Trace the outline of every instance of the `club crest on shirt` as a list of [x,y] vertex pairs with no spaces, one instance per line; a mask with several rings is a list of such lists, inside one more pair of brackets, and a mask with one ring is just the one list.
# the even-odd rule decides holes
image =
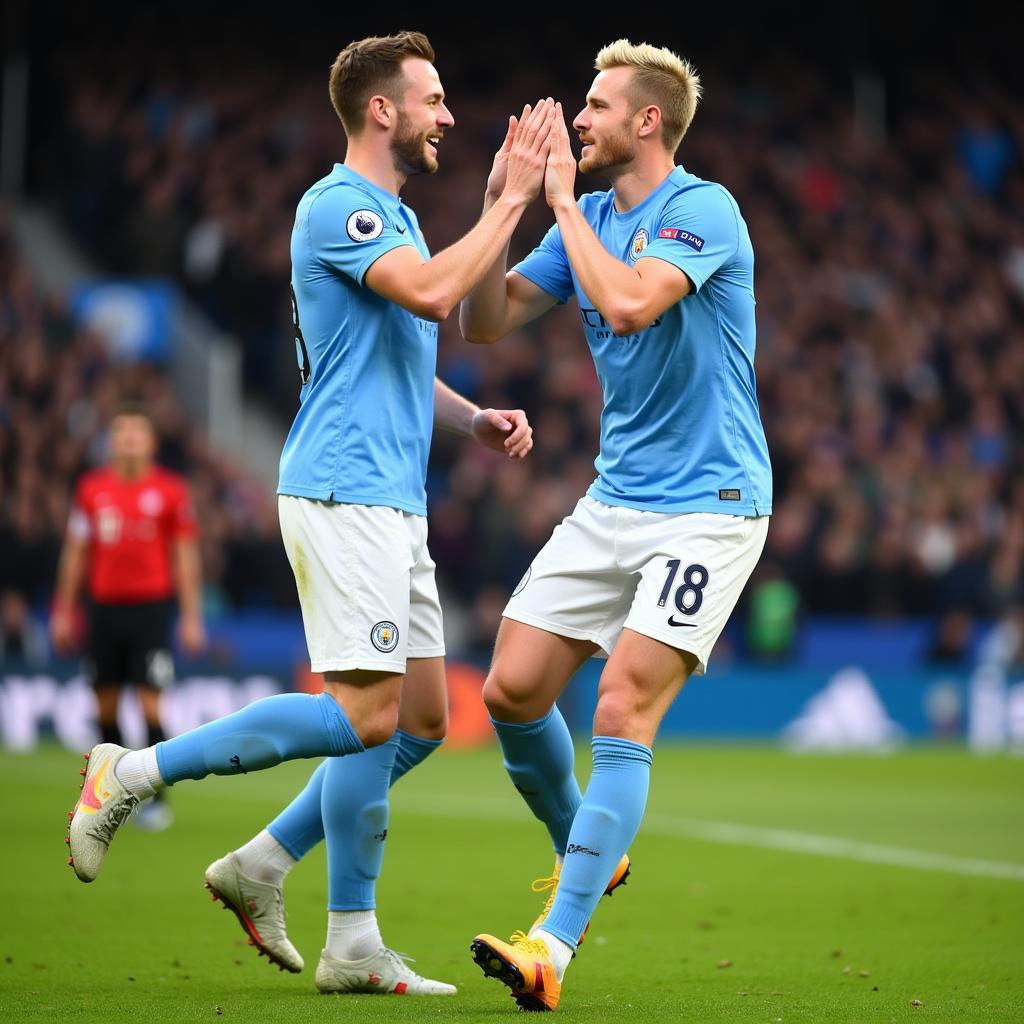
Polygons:
[[630,259],[634,261],[639,257],[647,246],[649,241],[649,236],[646,228],[640,228],[633,237],[630,248]]
[[381,621],[374,625],[371,631],[371,642],[376,649],[384,653],[390,653],[397,647],[399,636],[398,627],[392,621]]
[[153,489],[146,489],[139,494],[138,499],[138,505],[139,509],[144,515],[154,517],[159,516],[163,510],[164,504],[163,496],[160,491]]
[[383,230],[383,222],[380,216],[372,210],[357,210],[350,215],[346,223],[347,232],[352,240],[358,242],[365,242],[377,238]]

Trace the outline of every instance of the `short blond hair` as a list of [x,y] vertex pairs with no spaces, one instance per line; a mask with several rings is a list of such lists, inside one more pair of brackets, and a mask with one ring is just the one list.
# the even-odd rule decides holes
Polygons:
[[618,67],[629,67],[633,69],[630,92],[637,107],[649,104],[658,105],[662,116],[662,140],[668,150],[674,153],[692,122],[702,90],[699,76],[692,64],[667,48],[653,46],[647,43],[635,44],[624,38],[610,43],[600,50],[595,61],[595,68],[600,71]]

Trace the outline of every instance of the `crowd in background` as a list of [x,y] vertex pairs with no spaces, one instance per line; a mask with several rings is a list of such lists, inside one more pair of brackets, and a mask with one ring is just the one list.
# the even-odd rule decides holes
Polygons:
[[[750,589],[761,590],[768,620],[783,607],[810,613],[993,618],[1024,599],[1024,103],[991,83],[962,84],[930,76],[905,79],[880,118],[853,105],[849,88],[833,89],[811,70],[788,69],[767,82],[705,76],[706,96],[677,158],[691,172],[723,183],[736,197],[750,230],[756,257],[758,394],[775,472],[774,516],[764,557]],[[52,128],[50,170],[35,168],[36,185],[95,259],[112,271],[173,277],[216,323],[244,343],[246,383],[289,419],[298,399],[288,295],[290,229],[297,199],[344,156],[343,136],[327,97],[325,68],[297,74],[250,62],[244,73],[197,60],[90,76],[87,61],[54,68],[75,84]],[[99,458],[105,412],[124,389],[143,394],[156,415],[169,464],[188,473],[198,503],[210,592],[231,605],[294,602],[270,496],[212,452],[184,421],[159,368],[113,366],[99,340],[72,326],[56,298],[40,296],[4,236],[0,236],[0,575],[0,589],[46,601],[75,473]],[[535,553],[593,479],[602,397],[572,301],[495,347],[469,346],[452,320],[442,326],[438,375],[481,405],[523,407],[534,422],[536,448],[527,461],[512,463],[458,438],[437,438],[429,478],[431,544],[447,596],[469,618],[469,635],[490,636],[504,599]],[[499,91],[464,91],[445,81],[457,126],[445,135],[437,176],[411,180],[402,197],[415,208],[434,252],[458,238],[479,216],[484,181],[510,112],[556,88],[570,115],[579,108],[591,73],[583,61],[554,80],[544,72],[511,70]],[[512,245],[513,256],[524,255],[552,221],[542,199],[529,210]],[[580,189],[605,188],[603,181],[581,179]]]

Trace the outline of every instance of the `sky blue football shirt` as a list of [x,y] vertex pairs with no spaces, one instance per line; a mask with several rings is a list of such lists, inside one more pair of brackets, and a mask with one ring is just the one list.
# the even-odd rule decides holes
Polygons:
[[719,184],[702,180],[677,166],[660,186],[632,210],[619,214],[614,207],[614,190],[585,195],[578,201],[581,211],[607,251],[632,267],[638,259],[658,258],[679,267],[690,277],[694,290],[642,332],[618,338],[583,292],[567,257],[556,223],[538,247],[513,269],[563,302],[575,293],[604,396],[597,478],[587,493],[604,503],[660,512],[714,512],[752,516],[772,513],[771,468],[757,401],[754,370],[755,333],[752,247],[746,225],[732,196]]
[[278,493],[356,504],[383,505],[425,516],[425,478],[432,428],[438,327],[378,295],[363,284],[368,268],[385,253],[401,245],[413,245],[426,260],[430,256],[413,211],[398,199],[340,163],[330,173],[311,187],[299,202],[291,240],[292,280],[296,326],[296,350],[302,382],[299,408],[282,451]]

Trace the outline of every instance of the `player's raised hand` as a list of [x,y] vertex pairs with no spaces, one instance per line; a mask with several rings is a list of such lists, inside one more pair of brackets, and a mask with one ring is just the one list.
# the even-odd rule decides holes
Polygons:
[[[505,187],[507,172],[508,158],[519,124],[519,119],[514,115],[510,115],[508,129],[503,144],[495,156],[487,182],[486,191],[487,195],[495,199],[500,196]],[[528,104],[524,111],[531,109]]]
[[560,103],[555,105],[555,121],[550,134],[550,144],[544,178],[546,199],[549,205],[553,207],[561,200],[575,201],[574,185],[577,166],[576,159],[572,151],[568,132]]
[[554,120],[554,102],[550,97],[539,101],[535,107],[525,106],[507,156],[505,187],[501,196],[515,202],[528,203],[538,195],[542,183],[548,154],[549,138]]
[[474,415],[472,426],[473,436],[486,447],[505,453],[511,458],[524,458],[533,447],[532,435],[533,431],[523,410],[508,410],[482,409]]

